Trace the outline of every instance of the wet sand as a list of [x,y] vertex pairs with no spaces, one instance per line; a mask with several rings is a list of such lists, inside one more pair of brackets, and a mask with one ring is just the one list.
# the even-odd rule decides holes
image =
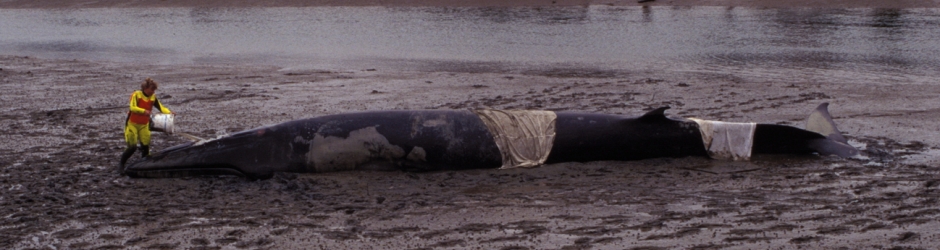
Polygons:
[[729,6],[752,7],[817,8],[935,8],[940,7],[940,1],[930,0],[896,0],[892,1],[876,0],[794,0],[790,1],[768,0],[658,0],[641,3],[635,0],[516,0],[510,1],[488,0],[471,1],[455,0],[273,0],[261,1],[239,0],[234,1],[220,0],[202,0],[198,1],[180,0],[138,0],[134,1],[114,0],[90,0],[82,1],[60,0],[9,0],[0,2],[0,8],[90,8],[113,7],[295,7],[318,6],[444,6],[489,7],[534,6],[573,6],[596,5],[639,6]]
[[[0,159],[2,165],[0,246],[7,248],[111,249],[118,248],[165,249],[312,249],[430,249],[453,248],[514,249],[672,249],[844,247],[853,248],[931,247],[938,243],[940,171],[936,158],[940,87],[899,82],[865,83],[790,81],[724,73],[655,71],[607,72],[555,70],[514,74],[483,72],[386,72],[381,69],[315,70],[287,70],[263,66],[128,65],[104,62],[64,61],[1,56],[0,97],[4,103],[0,127],[4,131]],[[832,102],[832,113],[854,145],[863,148],[865,157],[856,158],[760,156],[749,162],[728,162],[695,157],[636,161],[551,164],[532,169],[431,172],[377,172],[363,171],[317,174],[278,174],[270,180],[250,181],[235,177],[200,177],[169,179],[130,179],[113,172],[123,145],[121,129],[127,96],[145,76],[163,82],[158,92],[161,100],[179,114],[177,126],[203,138],[304,117],[365,110],[406,109],[520,108],[638,114],[652,107],[671,105],[670,115],[801,125],[803,117],[820,102]],[[153,135],[156,150],[180,143],[182,139],[162,134]]]
[[[939,244],[940,146],[940,108],[938,76],[857,75],[841,79],[838,72],[815,69],[793,76],[701,70],[649,69],[610,71],[583,69],[549,69],[510,73],[481,71],[401,72],[376,67],[296,70],[260,65],[236,66],[152,65],[0,56],[0,159],[0,249],[550,249],[720,249],[873,248],[928,249]],[[622,162],[555,163],[531,169],[430,172],[385,172],[363,171],[317,174],[280,173],[270,180],[250,181],[235,177],[197,177],[170,179],[130,179],[114,172],[123,143],[122,124],[129,94],[148,76],[162,83],[157,95],[178,114],[177,127],[204,138],[305,117],[366,110],[483,108],[569,110],[636,115],[658,106],[671,106],[668,115],[737,121],[751,121],[802,126],[803,119],[819,103],[830,102],[833,116],[852,143],[863,150],[863,157],[849,159],[809,156],[759,156],[749,162],[728,162],[695,157]],[[182,142],[182,138],[154,133],[156,151]],[[23,2],[5,1],[0,6],[35,7]],[[39,7],[59,7],[56,1],[40,1]],[[138,8],[158,1],[135,1]],[[167,7],[179,2],[159,1]]]

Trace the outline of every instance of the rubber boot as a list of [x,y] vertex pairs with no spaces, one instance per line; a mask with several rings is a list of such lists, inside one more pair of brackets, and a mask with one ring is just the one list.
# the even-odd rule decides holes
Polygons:
[[135,152],[137,149],[136,145],[133,147],[129,147],[122,153],[119,167],[118,172],[121,174],[123,174],[127,162]]
[[149,145],[143,145],[139,148],[141,148],[141,157],[144,158],[149,157],[150,153],[150,149]]

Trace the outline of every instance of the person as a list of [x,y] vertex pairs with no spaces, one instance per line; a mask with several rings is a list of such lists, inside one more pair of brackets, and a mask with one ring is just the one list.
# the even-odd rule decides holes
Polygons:
[[141,85],[141,89],[133,92],[130,97],[129,107],[130,109],[126,119],[124,133],[127,145],[127,147],[121,156],[119,171],[123,171],[126,163],[133,155],[140,144],[141,157],[148,157],[151,139],[150,122],[150,115],[155,106],[159,112],[170,114],[175,114],[169,109],[160,103],[156,97],[155,93],[159,84],[150,78],[146,78]]

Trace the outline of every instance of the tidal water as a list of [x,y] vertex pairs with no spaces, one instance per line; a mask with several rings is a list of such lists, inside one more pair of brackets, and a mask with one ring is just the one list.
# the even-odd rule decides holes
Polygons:
[[937,76],[940,65],[940,9],[796,9],[712,7],[636,7],[591,6],[558,8],[336,7],[278,8],[122,8],[38,10],[32,9],[0,9],[0,54],[57,58],[169,64],[269,64],[286,67],[363,68],[381,67],[414,70],[509,71],[549,67],[593,68],[607,70],[625,70],[668,69],[709,71],[763,69],[829,70],[833,72],[860,72],[878,74]]

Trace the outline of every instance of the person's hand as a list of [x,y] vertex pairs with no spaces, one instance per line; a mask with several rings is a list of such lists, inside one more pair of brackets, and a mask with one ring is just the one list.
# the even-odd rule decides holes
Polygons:
[[147,110],[145,110],[145,115],[150,116],[151,115],[151,111]]

